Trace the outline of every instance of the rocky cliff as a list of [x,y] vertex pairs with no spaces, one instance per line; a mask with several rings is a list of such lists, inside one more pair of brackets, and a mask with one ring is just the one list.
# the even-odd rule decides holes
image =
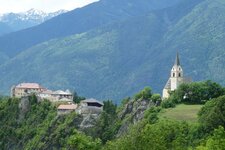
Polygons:
[[138,99],[140,100],[133,100],[127,103],[124,108],[118,115],[118,117],[122,120],[122,124],[117,134],[117,136],[120,136],[128,130],[129,126],[137,123],[143,119],[144,117],[145,111],[152,107],[156,105],[155,103],[154,103],[150,100],[142,99]]

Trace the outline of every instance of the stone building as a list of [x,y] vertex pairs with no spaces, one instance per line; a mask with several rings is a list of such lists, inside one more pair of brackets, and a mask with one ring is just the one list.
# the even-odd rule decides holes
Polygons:
[[35,94],[42,92],[46,90],[47,89],[43,87],[37,83],[21,83],[15,86],[12,86],[11,91],[11,96],[14,97],[20,98],[34,93]]
[[59,115],[63,115],[68,114],[76,110],[78,106],[76,105],[78,104],[62,104],[58,106],[57,110],[57,114]]
[[52,102],[72,102],[73,100],[73,94],[68,90],[64,91],[60,90],[54,91],[48,90],[44,90],[46,91],[43,91],[39,93],[37,93],[37,96],[41,98],[42,99],[47,99]]
[[87,114],[99,114],[103,111],[103,107],[105,105],[101,102],[96,100],[96,99],[90,98],[92,99],[87,99],[80,102],[79,107],[77,110],[77,113],[80,114],[84,115]]
[[179,54],[177,53],[176,57],[175,62],[171,70],[170,77],[167,82],[163,90],[162,97],[164,99],[169,97],[170,90],[171,91],[172,91],[176,90],[179,86],[180,84],[185,83],[191,82],[191,79],[184,77],[184,73],[180,63]]

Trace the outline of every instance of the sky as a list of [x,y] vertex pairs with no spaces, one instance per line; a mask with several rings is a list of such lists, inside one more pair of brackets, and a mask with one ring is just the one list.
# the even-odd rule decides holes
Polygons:
[[93,2],[97,1],[99,0],[0,0],[0,14],[1,14],[9,12],[23,12],[33,8],[47,12],[53,12],[61,9],[70,10],[81,7]]

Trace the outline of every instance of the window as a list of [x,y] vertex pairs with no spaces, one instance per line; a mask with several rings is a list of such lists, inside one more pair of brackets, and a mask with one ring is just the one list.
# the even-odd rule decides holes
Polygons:
[[179,73],[179,77],[181,77],[181,73]]
[[173,73],[173,77],[175,77],[175,73]]

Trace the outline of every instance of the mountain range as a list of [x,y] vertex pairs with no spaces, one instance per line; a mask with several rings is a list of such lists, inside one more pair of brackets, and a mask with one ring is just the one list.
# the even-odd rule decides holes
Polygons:
[[39,82],[44,86],[54,89],[65,88],[69,88],[76,91],[81,95],[103,99],[109,99],[118,100],[127,96],[130,96],[145,86],[151,86],[155,91],[160,93],[168,78],[176,53],[179,52],[181,56],[181,64],[184,70],[185,75],[191,77],[196,81],[210,79],[225,85],[225,63],[223,56],[225,53],[224,35],[225,15],[224,11],[225,7],[225,2],[222,0],[173,0],[169,1],[165,0],[144,0],[140,1],[120,0],[101,0],[85,7],[74,10],[53,18],[37,26],[0,37],[0,75],[1,93],[5,93],[9,90],[11,85],[21,82]]
[[[65,10],[60,10],[55,12],[49,13],[44,12],[39,10],[34,9],[30,9],[30,10],[24,12],[18,13],[10,13],[0,14],[0,31],[0,35],[4,35],[4,34],[17,31],[31,27],[38,25],[50,19],[63,13],[68,12]],[[1,24],[3,24],[7,27],[2,26]]]

